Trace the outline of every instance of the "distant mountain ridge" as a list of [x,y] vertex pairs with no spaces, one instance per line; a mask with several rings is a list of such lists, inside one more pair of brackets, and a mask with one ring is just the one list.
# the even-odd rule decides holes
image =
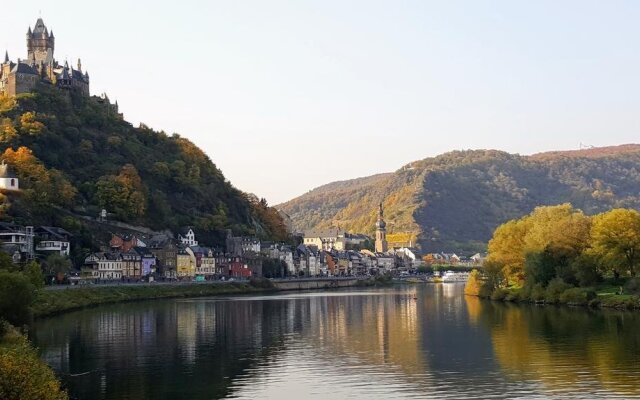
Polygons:
[[537,206],[568,202],[590,214],[596,213],[616,207],[640,208],[640,144],[541,153],[525,156],[494,150],[455,151],[413,162],[394,172],[327,184],[276,207],[290,217],[294,228],[298,230],[333,227],[339,227],[352,231],[372,234],[374,229],[376,204],[383,200],[385,207],[389,233],[410,233],[425,251],[455,251],[470,252],[482,249],[497,226],[505,221],[527,214]]

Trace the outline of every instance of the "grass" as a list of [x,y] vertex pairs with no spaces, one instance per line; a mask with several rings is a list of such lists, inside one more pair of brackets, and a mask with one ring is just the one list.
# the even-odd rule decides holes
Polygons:
[[34,317],[39,317],[57,314],[64,312],[98,305],[129,301],[170,298],[200,297],[227,294],[239,294],[270,290],[274,290],[259,283],[249,283],[233,282],[222,284],[158,285],[92,287],[82,288],[71,288],[60,290],[43,290],[39,292],[32,308]]
[[[557,282],[554,284],[549,284],[547,288],[537,285],[529,289],[522,287],[499,288],[493,291],[488,297],[495,301],[506,301],[532,303],[557,304],[623,309],[631,309],[640,310],[640,295],[625,289],[624,285],[614,284],[610,281],[605,281],[593,287],[588,288],[574,287]],[[623,294],[620,294],[621,285],[623,288]]]

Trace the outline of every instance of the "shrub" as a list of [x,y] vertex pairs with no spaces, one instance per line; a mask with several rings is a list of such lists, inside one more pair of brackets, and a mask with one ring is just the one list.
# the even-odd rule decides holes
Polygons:
[[26,338],[16,332],[14,328],[9,327],[5,335],[0,341],[0,399],[7,400],[63,400],[68,399],[67,394],[60,388],[60,384],[53,372],[39,357],[35,349],[30,346]]
[[496,288],[491,295],[491,300],[498,301],[502,301],[506,299],[509,294],[508,290],[504,288]]
[[545,300],[546,292],[546,291],[542,284],[537,284],[533,286],[531,290],[530,299],[534,301],[535,302],[540,302]]
[[566,283],[560,278],[553,278],[549,283],[545,292],[545,296],[544,298],[545,302],[552,303],[557,303],[560,301],[560,297],[564,291],[572,287]]
[[249,285],[256,288],[269,289],[271,289],[275,287],[272,281],[266,278],[262,278],[252,277],[249,280]]
[[639,294],[640,294],[640,278],[635,277],[637,278],[632,278],[628,280],[624,287],[626,293]]
[[587,305],[592,300],[597,297],[596,293],[592,290],[587,289],[583,288],[576,287],[565,290],[560,296],[560,302],[562,303],[574,305]]
[[465,295],[478,296],[480,295],[481,290],[483,282],[482,282],[480,274],[477,269],[472,270],[466,283],[464,291]]

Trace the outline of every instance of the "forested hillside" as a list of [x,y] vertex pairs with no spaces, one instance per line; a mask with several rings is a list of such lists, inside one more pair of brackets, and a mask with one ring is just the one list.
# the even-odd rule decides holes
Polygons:
[[62,226],[74,232],[84,228],[75,215],[97,216],[103,207],[110,213],[109,218],[159,230],[169,229],[174,231],[184,226],[194,226],[203,242],[212,244],[221,243],[225,229],[232,229],[239,234],[256,234],[265,238],[284,239],[287,234],[280,214],[264,201],[240,191],[232,186],[204,152],[187,139],[175,134],[171,136],[144,126],[136,128],[120,118],[108,104],[95,97],[88,98],[41,86],[35,93],[20,95],[16,98],[0,98],[0,137],[2,157],[17,173],[22,191],[19,195],[3,194],[1,218],[25,224],[48,224]]
[[[375,218],[375,204],[384,200],[389,233],[406,232],[417,236],[423,250],[472,251],[483,249],[495,228],[503,222],[529,213],[537,206],[569,202],[586,213],[593,214],[617,207],[640,209],[640,144],[579,151],[543,153],[532,156],[521,156],[493,150],[457,151],[411,163],[392,174],[377,175],[378,179],[360,178],[352,188],[345,181],[336,191],[334,184],[324,186],[277,207],[291,216],[295,228],[301,230],[317,227],[338,226],[354,231],[373,234]],[[319,220],[316,204],[323,204],[323,199],[331,199],[332,210],[325,209],[323,218]]]

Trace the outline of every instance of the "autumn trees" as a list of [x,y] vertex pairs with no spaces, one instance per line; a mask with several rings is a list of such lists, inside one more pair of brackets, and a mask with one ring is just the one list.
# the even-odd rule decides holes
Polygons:
[[570,285],[591,286],[604,275],[635,277],[640,263],[640,213],[634,210],[624,209],[616,209],[591,217],[587,216],[569,204],[539,207],[530,214],[520,219],[510,221],[498,227],[489,243],[489,251],[488,264],[497,265],[507,286],[538,286],[545,288],[553,281],[557,287],[560,281]]
[[[223,244],[226,228],[240,234],[257,235],[269,240],[288,235],[283,230],[284,224],[277,210],[267,205],[253,204],[244,193],[233,186],[205,153],[187,138],[155,131],[142,124],[136,128],[110,111],[103,103],[91,98],[73,96],[63,92],[42,87],[32,93],[22,94],[13,98],[0,97],[0,157],[13,167],[19,178],[21,191],[10,196],[0,194],[0,216],[35,225],[60,225],[69,229],[77,237],[76,224],[64,224],[69,217],[81,222],[75,214],[96,217],[103,208],[115,219],[160,230],[176,230],[184,226],[195,226],[204,243]],[[63,211],[72,211],[74,215],[70,217]]]

